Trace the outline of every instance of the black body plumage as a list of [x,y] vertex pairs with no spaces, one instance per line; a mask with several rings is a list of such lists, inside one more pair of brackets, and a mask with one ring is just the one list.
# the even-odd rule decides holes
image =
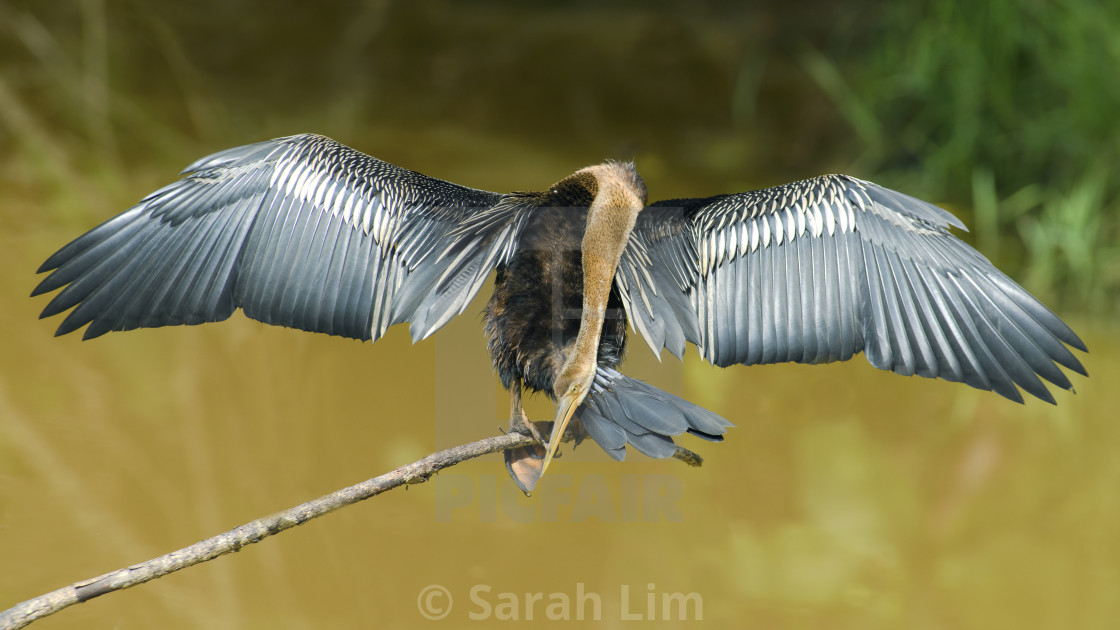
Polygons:
[[[583,271],[580,248],[587,211],[587,206],[556,206],[557,200],[542,195],[536,199],[540,204],[532,213],[523,230],[518,250],[510,262],[498,267],[493,294],[487,306],[485,316],[489,350],[503,386],[508,390],[520,380],[533,391],[544,392],[552,398],[555,378],[566,360],[580,328],[583,290]],[[616,288],[611,294],[598,348],[598,365],[613,369],[621,362],[625,347],[627,322],[619,294]]]
[[413,340],[425,338],[464,310],[494,268],[498,278],[485,315],[490,352],[504,387],[525,386],[551,395],[582,321],[584,271],[580,256],[601,182],[591,172],[620,174],[613,187],[640,201],[613,273],[593,379],[575,417],[608,453],[621,459],[627,443],[656,458],[672,454],[672,436],[684,432],[718,440],[728,423],[717,415],[617,372],[625,347],[628,321],[657,355],[663,348],[680,357],[690,341],[713,365],[841,361],[863,352],[876,368],[960,382],[1022,402],[1020,389],[1053,404],[1054,399],[1040,378],[1068,390],[1073,386],[1059,366],[1086,374],[1069,347],[1084,351],[1085,345],[1059,318],[949,231],[962,223],[936,206],[855,178],[833,174],[753,192],[654,203],[644,207],[645,186],[629,164],[577,172],[544,192],[499,194],[459,186],[388,164],[320,136],[303,134],[223,151],[190,165],[183,179],[145,197],[137,206],[84,234],[46,260],[39,272],[51,271],[32,295],[60,290],[43,310],[44,318],[71,309],[57,331],[62,335],[87,325],[85,339],[132,328],[220,321],[240,307],[248,316],[268,323],[360,339],[377,339],[393,324],[410,322]]

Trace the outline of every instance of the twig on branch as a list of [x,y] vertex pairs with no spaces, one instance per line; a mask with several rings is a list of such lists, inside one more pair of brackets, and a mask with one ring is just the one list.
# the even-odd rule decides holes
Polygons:
[[[0,630],[14,630],[75,604],[112,592],[140,584],[232,552],[315,518],[403,485],[423,483],[440,470],[487,454],[534,444],[535,440],[526,434],[511,432],[504,435],[485,439],[443,450],[379,476],[272,515],[249,522],[224,533],[153,559],[70,585],[21,603],[0,613]],[[699,466],[701,461],[697,454],[678,446],[674,457],[692,466]]]
[[675,445],[675,450],[673,456],[673,458],[683,462],[689,466],[694,467],[702,467],[703,459],[699,454],[694,452],[679,445]]

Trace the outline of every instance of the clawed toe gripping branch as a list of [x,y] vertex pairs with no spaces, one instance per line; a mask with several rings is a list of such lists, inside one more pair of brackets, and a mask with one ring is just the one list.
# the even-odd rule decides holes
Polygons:
[[[13,630],[68,607],[108,593],[140,584],[232,552],[315,518],[404,485],[423,483],[441,470],[487,454],[523,447],[536,443],[532,437],[518,432],[512,432],[437,452],[387,473],[263,518],[257,519],[226,532],[156,558],[72,584],[26,601],[0,613],[0,630]],[[674,457],[697,467],[702,461],[698,455],[678,446]]]

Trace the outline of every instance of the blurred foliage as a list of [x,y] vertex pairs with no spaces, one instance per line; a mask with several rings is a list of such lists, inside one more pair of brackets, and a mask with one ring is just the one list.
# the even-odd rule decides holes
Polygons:
[[[105,208],[77,203],[103,192],[125,194],[124,172],[178,163],[226,146],[309,129],[373,151],[432,129],[491,154],[492,171],[535,151],[578,165],[608,156],[636,158],[649,179],[670,175],[666,197],[729,192],[840,169],[937,201],[968,217],[980,250],[1056,308],[1114,315],[1120,309],[1120,179],[1111,176],[1120,153],[1120,83],[1108,79],[1120,60],[1120,5],[1087,0],[972,3],[954,0],[909,4],[743,3],[569,3],[542,9],[499,0],[479,3],[352,1],[321,4],[235,0],[206,6],[121,0],[85,0],[74,3],[0,2],[0,139],[14,140],[19,159],[4,162],[0,175],[8,189],[47,189],[63,217],[84,206],[101,218],[117,209],[115,197]],[[381,157],[412,160],[423,170],[451,161],[449,138]],[[404,139],[385,142],[386,129]]]
[[[205,5],[115,0],[50,3],[15,0],[0,3],[0,76],[11,98],[0,102],[0,136],[10,136],[21,156],[0,176],[60,195],[60,215],[72,213],[89,194],[71,193],[100,172],[87,190],[114,190],[122,178],[148,166],[181,165],[206,152],[267,137],[313,130],[437,175],[452,161],[449,146],[465,136],[478,144],[469,158],[499,173],[537,151],[565,159],[562,172],[608,157],[637,158],[646,175],[667,182],[659,189],[665,197],[732,192],[842,167],[829,148],[847,137],[844,125],[796,61],[802,42],[822,41],[838,8],[818,0],[789,7],[782,3],[748,6],[737,3],[569,3],[542,8],[506,1],[472,3],[364,1],[325,3],[232,1]],[[425,143],[428,130],[439,130],[444,137]],[[511,146],[492,147],[491,139],[509,140]],[[509,172],[496,186],[519,181]],[[399,141],[383,139],[386,133],[399,133]]]
[[1111,79],[1120,63],[1120,4],[1088,0],[1042,1],[1000,0],[978,3],[961,0],[940,0],[915,4],[891,3],[876,14],[859,14],[851,29],[841,29],[827,57],[821,50],[805,55],[806,65],[843,114],[863,146],[859,169],[877,172],[898,187],[971,205],[978,246],[985,254],[1056,306],[1076,304],[1095,313],[1120,313],[1120,179],[1112,175],[1120,164],[1120,83]]

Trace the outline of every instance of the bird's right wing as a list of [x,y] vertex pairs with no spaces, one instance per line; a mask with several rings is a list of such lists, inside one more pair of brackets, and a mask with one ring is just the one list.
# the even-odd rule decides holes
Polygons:
[[818,363],[847,360],[861,351],[876,368],[965,383],[1022,402],[1017,386],[1046,401],[1054,400],[1038,376],[1069,390],[1072,385],[1056,364],[1083,374],[1085,369],[1065,345],[1085,351],[1084,343],[1055,315],[973,249],[949,233],[948,226],[964,227],[950,213],[918,199],[851,177],[833,175],[736,195],[660,202],[642,210],[615,276],[629,319],[657,353],[664,347],[680,357],[690,340],[707,360],[718,366],[787,362]]
[[493,267],[510,256],[525,218],[519,207],[503,203],[503,195],[462,187],[388,164],[319,135],[298,135],[231,149],[203,158],[187,168],[182,179],[147,196],[135,207],[82,235],[50,257],[38,271],[54,271],[35,288],[33,296],[64,287],[43,310],[43,318],[74,307],[57,330],[62,335],[89,324],[83,338],[94,338],[109,331],[224,320],[239,306],[250,317],[272,324],[360,339],[377,339],[393,324],[411,320],[413,339],[425,338],[465,308]]

